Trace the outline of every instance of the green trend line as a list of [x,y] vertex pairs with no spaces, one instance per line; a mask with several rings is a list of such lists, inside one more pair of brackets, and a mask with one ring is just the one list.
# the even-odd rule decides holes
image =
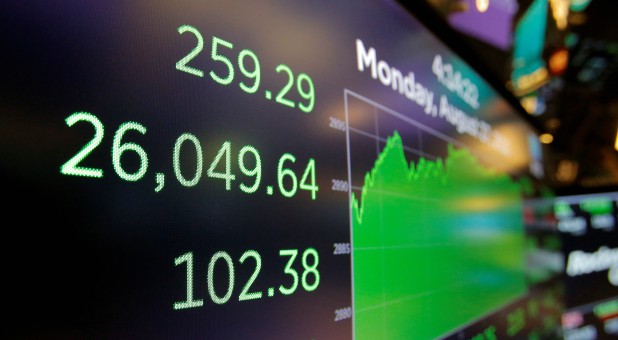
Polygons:
[[493,311],[525,293],[523,213],[521,194],[522,186],[507,175],[483,167],[469,151],[449,145],[446,159],[433,161],[420,158],[416,165],[406,162],[401,136],[396,131],[387,141],[372,170],[366,174],[359,201],[354,193],[351,202],[353,230],[355,331],[356,339],[432,339],[447,333]]

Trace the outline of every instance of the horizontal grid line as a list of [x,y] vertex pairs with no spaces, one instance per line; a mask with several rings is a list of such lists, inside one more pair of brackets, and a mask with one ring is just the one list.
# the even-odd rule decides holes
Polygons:
[[[461,241],[457,242],[449,243],[440,243],[421,245],[416,245],[412,244],[408,245],[383,246],[353,247],[353,251],[372,251],[385,250],[408,249],[424,248],[437,247],[461,246]],[[482,248],[488,246],[485,244],[475,244],[473,245],[466,245],[468,248],[476,246]]]
[[[355,128],[349,127],[350,131],[372,139],[378,140],[384,143],[387,143],[387,139],[377,136],[374,134]],[[404,145],[403,147],[405,151],[407,151],[414,154],[434,160],[439,158],[438,156],[426,153],[421,150],[417,149],[407,146]]]
[[426,296],[444,292],[444,291],[451,290],[458,288],[462,286],[467,286],[479,284],[475,281],[471,280],[469,281],[461,282],[461,281],[450,285],[444,286],[438,289],[427,291],[420,293],[408,295],[397,299],[391,300],[355,311],[356,313],[360,313],[365,312],[376,309],[405,302],[416,299]]
[[[399,193],[380,190],[374,189],[367,189],[367,192],[377,193],[378,194],[386,196],[394,197],[405,198],[422,202],[443,202],[443,200],[441,199],[427,198],[428,197],[410,195]],[[353,186],[352,188],[359,191],[363,190],[357,186]]]

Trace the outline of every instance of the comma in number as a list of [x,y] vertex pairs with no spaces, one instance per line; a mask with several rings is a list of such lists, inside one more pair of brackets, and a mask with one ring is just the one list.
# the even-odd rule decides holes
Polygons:
[[156,179],[157,187],[155,188],[155,192],[160,192],[163,188],[165,184],[165,177],[163,173],[156,173]]

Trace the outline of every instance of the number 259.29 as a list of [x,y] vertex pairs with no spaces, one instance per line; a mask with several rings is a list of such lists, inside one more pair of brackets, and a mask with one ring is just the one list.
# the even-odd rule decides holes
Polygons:
[[[259,59],[255,53],[248,49],[243,49],[237,54],[233,53],[234,44],[213,35],[212,39],[210,56],[213,63],[213,69],[208,73],[212,80],[221,85],[228,85],[232,84],[236,75],[237,68],[244,77],[238,84],[241,90],[249,94],[257,93],[261,85],[262,73]],[[297,107],[307,114],[313,110],[315,102],[315,89],[311,78],[306,73],[301,73],[296,77],[290,67],[284,64],[279,64],[275,69],[276,74],[281,74],[288,79],[275,97],[275,102],[293,108]],[[176,63],[176,69],[198,77],[205,77],[204,71],[195,66],[188,65],[204,50],[204,38],[198,29],[189,25],[183,25],[177,28],[179,34],[190,33],[196,38],[196,44],[194,48]],[[301,100],[296,102],[288,96],[293,94],[291,90],[295,84]],[[267,89],[264,93],[266,98],[270,100],[272,95]]]

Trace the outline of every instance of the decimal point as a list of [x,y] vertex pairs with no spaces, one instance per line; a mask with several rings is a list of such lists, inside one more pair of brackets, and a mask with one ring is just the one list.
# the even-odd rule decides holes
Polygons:
[[274,287],[273,289],[272,287],[268,289],[268,295],[269,297],[273,297],[274,295]]
[[274,191],[274,190],[272,186],[268,186],[266,190],[267,194],[269,195],[273,195]]
[[265,96],[269,101],[272,97],[272,93],[269,91],[265,91]]

